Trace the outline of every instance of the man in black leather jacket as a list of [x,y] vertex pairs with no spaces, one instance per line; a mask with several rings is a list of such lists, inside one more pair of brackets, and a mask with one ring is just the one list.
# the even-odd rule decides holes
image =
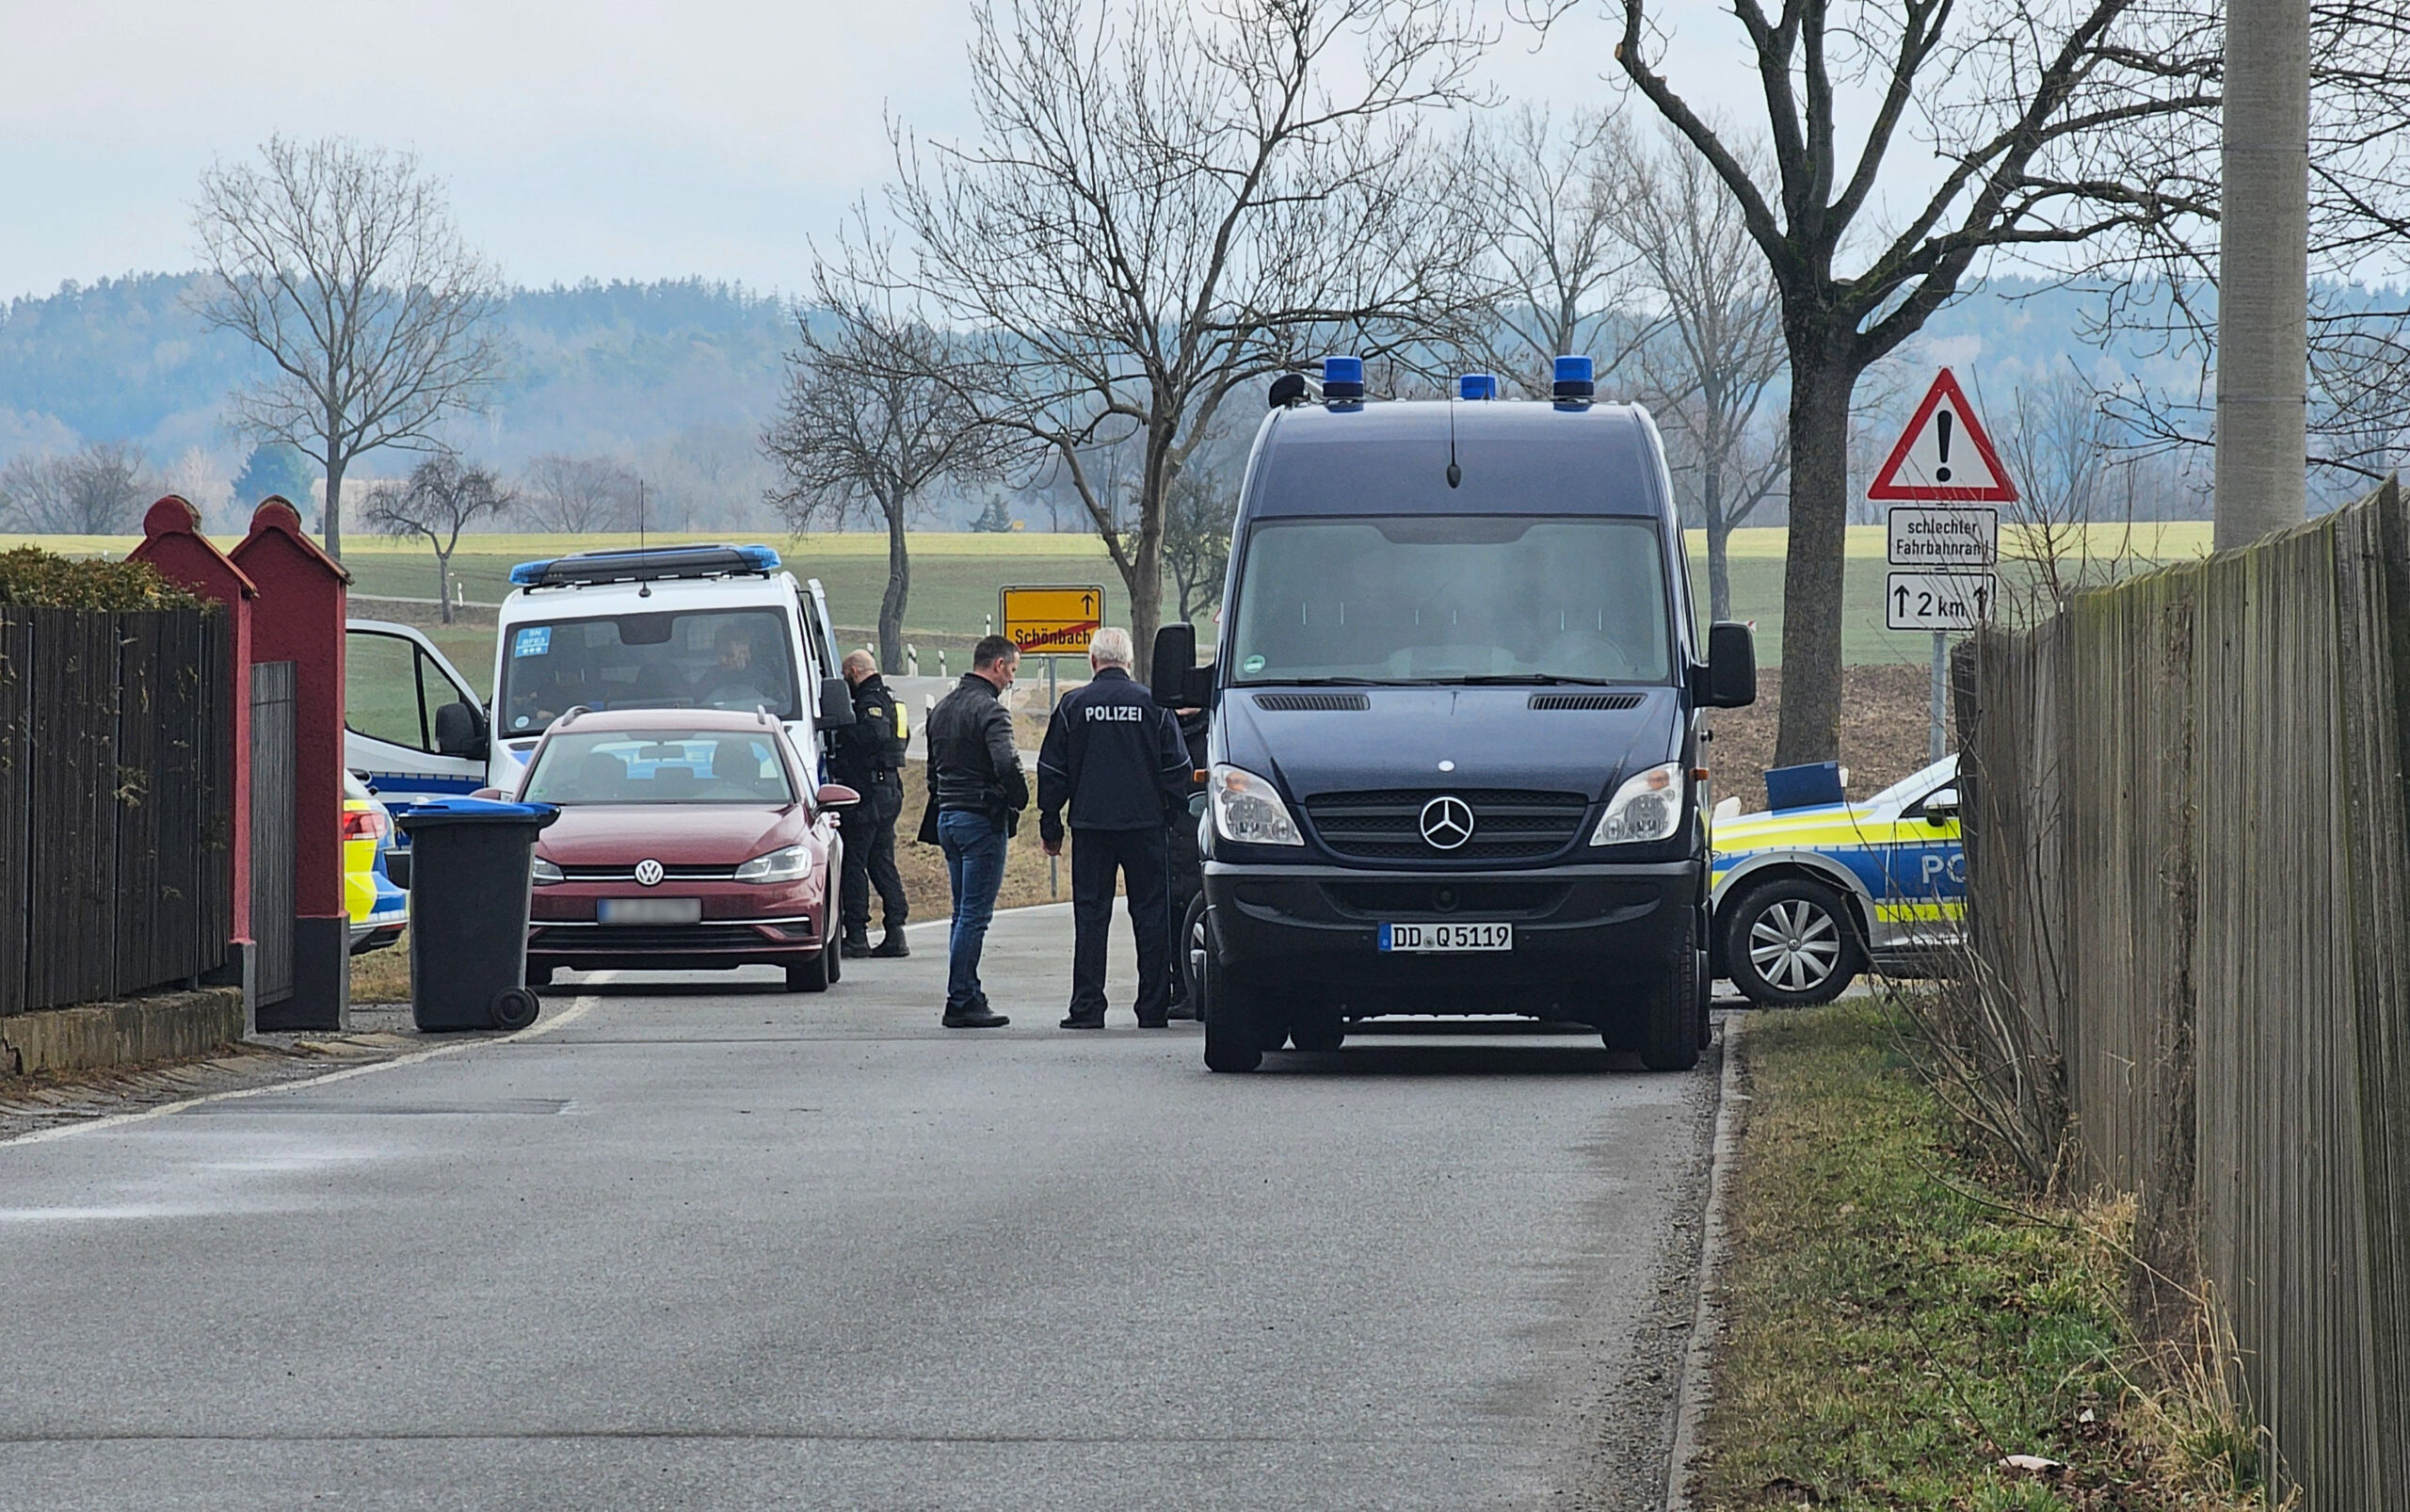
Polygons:
[[[843,954],[847,957],[901,957],[909,954],[903,930],[908,915],[908,901],[895,861],[895,828],[903,801],[901,778],[908,744],[908,718],[867,650],[857,650],[844,656],[842,668],[852,692],[855,724],[833,731],[830,778],[859,792],[861,801],[841,812],[844,860],[842,885]],[[884,932],[880,944],[874,950],[867,934],[874,888],[881,903]]]
[[980,957],[1004,873],[1008,842],[1030,793],[1015,745],[1011,716],[1000,695],[1014,682],[1020,653],[1011,641],[992,635],[975,645],[972,670],[931,711],[927,722],[930,799],[920,838],[940,844],[945,853],[954,909],[949,943],[949,979],[942,1024],[949,1027],[997,1027],[1009,1021],[989,1007],[977,974]]

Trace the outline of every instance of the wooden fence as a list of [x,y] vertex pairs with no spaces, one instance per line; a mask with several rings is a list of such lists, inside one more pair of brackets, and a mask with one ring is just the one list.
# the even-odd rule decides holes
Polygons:
[[116,997],[198,975],[223,963],[232,925],[230,636],[224,613],[200,610],[107,611],[0,606],[0,1014]]
[[2160,1272],[2203,1279],[2235,1331],[2245,1391],[2274,1448],[2281,1485],[2299,1488],[2306,1512],[2392,1506],[2410,1479],[2410,805],[2403,757],[2410,728],[2410,527],[2396,483],[2365,501],[2267,542],[2086,595],[2034,629],[1980,635],[1961,685],[1974,946],[1986,968],[2027,1008],[2031,1063],[2061,1070],[2086,1179],[2138,1197],[2138,1251]]

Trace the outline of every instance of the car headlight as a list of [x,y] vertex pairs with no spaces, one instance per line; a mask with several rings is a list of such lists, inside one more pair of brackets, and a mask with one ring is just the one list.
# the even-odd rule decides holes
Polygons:
[[532,862],[532,881],[538,886],[557,884],[566,881],[565,874],[555,863],[538,856]]
[[1267,845],[1302,846],[1303,837],[1273,783],[1268,780],[1225,763],[1212,767],[1210,792],[1215,834],[1230,843]]
[[1631,777],[1618,788],[1589,840],[1592,845],[1663,841],[1674,835],[1681,825],[1684,793],[1684,773],[1678,761],[1652,767]]
[[736,868],[733,877],[735,881],[766,884],[791,882],[806,877],[812,868],[813,859],[807,845],[797,844],[771,852],[749,860]]

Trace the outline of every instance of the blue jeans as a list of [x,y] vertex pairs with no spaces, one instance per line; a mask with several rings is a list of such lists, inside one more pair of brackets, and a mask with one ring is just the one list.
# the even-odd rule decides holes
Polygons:
[[945,811],[939,813],[939,836],[946,861],[953,901],[946,1014],[976,1011],[987,1004],[978,974],[979,962],[1005,867],[1007,835],[986,813],[967,811]]

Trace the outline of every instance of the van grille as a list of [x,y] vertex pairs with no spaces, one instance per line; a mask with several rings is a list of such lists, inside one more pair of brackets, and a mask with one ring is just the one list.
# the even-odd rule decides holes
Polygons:
[[1608,711],[1627,710],[1638,707],[1643,701],[1642,696],[1635,693],[1534,693],[1528,699],[1527,707],[1533,710],[1566,710]]
[[1364,712],[1370,710],[1369,697],[1360,693],[1261,693],[1254,696],[1255,705],[1261,710],[1280,712]]
[[[1591,804],[1584,795],[1515,790],[1426,789],[1329,794],[1305,800],[1306,812],[1326,846],[1335,854],[1356,860],[1491,862],[1543,858],[1562,850],[1577,837]],[[1428,844],[1421,833],[1421,814],[1430,799],[1449,793],[1471,807],[1475,821],[1472,838],[1457,848],[1442,850]]]

